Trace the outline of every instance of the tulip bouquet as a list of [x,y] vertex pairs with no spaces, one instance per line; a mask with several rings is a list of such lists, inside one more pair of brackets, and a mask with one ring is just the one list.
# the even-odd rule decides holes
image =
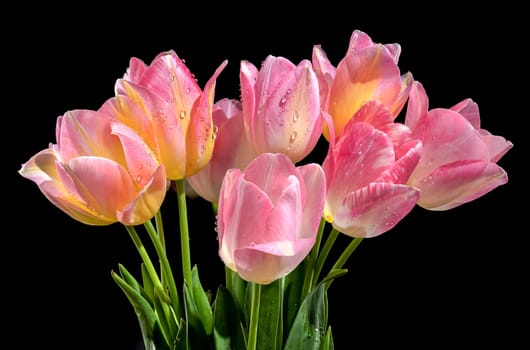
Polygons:
[[[363,239],[378,236],[394,228],[416,205],[431,210],[444,211],[475,200],[508,181],[507,173],[497,163],[513,145],[510,141],[481,129],[478,105],[468,98],[451,107],[430,109],[425,88],[410,72],[402,73],[397,65],[401,50],[399,44],[376,44],[366,33],[354,30],[344,56],[335,67],[319,44],[313,47],[312,57],[295,64],[285,57],[267,56],[259,67],[246,60],[240,61],[240,99],[215,98],[216,81],[228,62],[222,62],[203,88],[174,51],[159,53],[150,64],[132,57],[124,75],[115,82],[115,93],[96,110],[72,110],[57,118],[55,143],[31,157],[18,172],[36,184],[47,199],[72,218],[87,225],[123,224],[141,259],[141,274],[136,276],[121,264],[110,274],[133,308],[146,349],[334,349],[332,325],[328,324],[328,290],[335,279],[347,273],[345,263]],[[191,195],[209,201],[216,218],[216,228],[207,239],[218,239],[220,263],[225,265],[225,283],[215,291],[205,290],[190,252],[187,200]],[[168,191],[177,191],[179,232],[165,232],[161,212]],[[327,261],[339,235],[349,236],[349,242],[335,261]],[[328,147],[321,164],[306,161],[321,139]],[[164,238],[169,234],[180,236],[180,247],[169,246]],[[181,272],[176,274],[169,256],[181,256]]]

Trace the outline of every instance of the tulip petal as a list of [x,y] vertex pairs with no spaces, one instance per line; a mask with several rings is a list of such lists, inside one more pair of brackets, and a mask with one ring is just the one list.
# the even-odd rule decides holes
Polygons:
[[107,158],[82,156],[72,159],[68,165],[72,173],[72,176],[77,185],[77,187],[83,191],[83,197],[87,199],[88,208],[94,208],[94,211],[108,217],[116,217],[116,210],[123,208],[136,197],[134,186],[130,177],[126,170],[119,164]]
[[[303,183],[303,179],[299,173],[296,170],[295,166],[289,158],[283,154],[263,153],[251,162],[245,170],[245,180],[249,181],[255,184],[264,192],[267,193],[272,203],[276,203],[281,195],[284,187],[286,186],[289,181],[289,177],[293,174],[298,177],[298,181]],[[303,202],[306,198],[302,198]]]
[[214,128],[212,114],[214,103],[214,96],[216,80],[227,64],[226,59],[216,70],[212,77],[208,81],[205,86],[204,90],[198,98],[191,110],[191,114],[190,123],[187,130],[186,139],[186,171],[185,175],[189,176],[194,174],[200,170],[210,161],[214,146]]
[[[315,241],[314,239],[299,239],[295,241],[285,241],[269,242],[265,244],[257,244],[253,246],[236,249],[234,253],[234,257],[238,274],[245,280],[261,284],[268,284],[284,276],[296,268],[307,255],[310,251]],[[285,255],[286,252],[292,253],[292,255]]]
[[417,205],[430,210],[447,210],[468,202],[480,197],[501,185],[507,183],[508,179],[507,174],[499,165],[485,161],[458,161],[453,163],[442,166],[436,169],[420,182],[419,186],[423,193]]
[[480,116],[479,111],[478,104],[469,98],[464,100],[450,108],[452,110],[460,114],[469,121],[474,128],[478,130],[480,129]]
[[[296,177],[292,175],[288,178],[289,184],[284,187],[281,194],[271,210],[268,218],[264,234],[253,242],[256,243],[271,242],[285,240],[296,240],[301,230],[302,207],[300,183]],[[293,255],[293,253],[286,254],[284,255]]]
[[374,182],[386,182],[398,184],[405,184],[414,170],[418,163],[420,159],[422,149],[422,145],[419,140],[415,140],[410,142],[408,150],[404,155],[399,157],[393,165],[383,172],[381,174]]
[[345,234],[354,237],[368,238],[377,236],[391,229],[414,208],[419,197],[419,191],[412,187],[404,185],[385,183],[370,183],[369,185],[358,190],[350,193],[343,199],[342,204],[336,212],[333,223],[333,227]]
[[118,210],[116,215],[119,221],[125,225],[139,225],[149,220],[159,210],[167,191],[167,181],[164,167],[161,164],[153,173],[152,177],[145,183],[145,188],[138,192],[137,197],[132,201],[122,210]]
[[334,81],[331,88],[328,113],[333,117],[336,135],[340,136],[345,125],[362,105],[369,100],[377,100],[385,105],[390,106],[399,94],[402,88],[402,84],[399,70],[393,58],[382,45],[375,45],[355,52],[344,57],[337,67]]
[[303,210],[302,219],[301,218],[302,226],[301,233],[302,237],[314,237],[320,224],[323,214],[323,210],[325,202],[326,192],[326,181],[324,172],[319,164],[308,164],[298,167],[298,168],[304,180],[306,199]]
[[312,63],[314,71],[318,81],[319,87],[319,91],[321,103],[321,107],[323,110],[327,110],[329,105],[329,95],[331,88],[332,83],[335,76],[336,68],[332,65],[327,56],[323,50],[320,45],[315,45],[313,49],[312,58]]
[[422,130],[418,129],[421,121],[425,118],[428,112],[429,102],[428,97],[422,84],[418,81],[414,81],[410,90],[406,114],[405,119],[405,123],[414,133],[415,137],[419,138],[423,134]]
[[485,130],[481,130],[483,133],[481,138],[489,152],[490,156],[490,161],[496,163],[513,147],[513,143],[507,140],[503,137],[489,134],[484,134]]

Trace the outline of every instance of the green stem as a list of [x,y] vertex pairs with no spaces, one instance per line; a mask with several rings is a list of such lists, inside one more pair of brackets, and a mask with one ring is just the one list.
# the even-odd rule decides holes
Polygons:
[[330,252],[332,247],[336,240],[340,232],[334,228],[333,228],[330,233],[326,241],[320,254],[319,254],[315,269],[314,277],[313,282],[313,288],[316,286],[320,273]]
[[330,271],[342,268],[351,255],[361,242],[362,242],[363,238],[353,238],[340,256],[337,260],[333,266]]
[[312,249],[309,256],[308,255],[306,270],[302,292],[302,300],[304,300],[307,295],[311,292],[313,285],[313,281],[315,274],[314,266],[318,256],[322,239],[323,233],[325,226],[326,222],[323,217],[320,222],[319,228],[318,230],[315,244]]
[[180,303],[175,281],[174,278],[165,249],[160,240],[160,238],[151,221],[147,221],[144,225],[152,241],[159,258],[161,265],[163,279],[167,281],[167,285],[169,289],[170,297],[171,302],[177,316],[181,316]]
[[147,271],[153,282],[158,289],[162,291],[164,290],[161,283],[157,272],[149,256],[145,247],[139,237],[134,226],[125,225],[126,229],[134,243],[140,256],[146,267]]
[[261,285],[257,283],[250,283],[251,291],[251,301],[250,320],[248,338],[247,350],[256,350],[257,342],[257,335],[259,319],[260,300],[261,294]]
[[191,288],[192,284],[191,260],[190,255],[189,232],[188,226],[187,207],[186,203],[185,180],[181,179],[176,181],[176,186],[178,201],[179,218],[180,228],[181,248],[181,252],[183,275],[185,283]]
[[225,284],[227,289],[231,292],[233,292],[232,287],[233,283],[233,271],[229,268],[226,265],[225,267]]
[[165,250],[165,237],[163,224],[162,219],[161,211],[160,210],[156,213],[155,218],[156,230],[158,233],[159,239],[161,243]]

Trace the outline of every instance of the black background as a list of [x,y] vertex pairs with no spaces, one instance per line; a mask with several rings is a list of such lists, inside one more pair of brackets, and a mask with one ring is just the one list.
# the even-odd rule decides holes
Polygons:
[[[10,160],[4,167],[4,224],[2,246],[2,287],[5,307],[2,339],[17,344],[12,348],[103,349],[137,349],[141,341],[136,315],[109,274],[120,262],[135,274],[141,261],[122,226],[89,227],[72,220],[48,202],[35,185],[17,174],[21,164],[55,140],[55,118],[72,108],[96,109],[113,94],[114,81],[123,75],[132,55],[149,62],[161,51],[174,49],[196,76],[201,88],[224,58],[230,62],[217,81],[216,97],[239,98],[239,61],[246,58],[258,66],[268,54],[286,57],[296,63],[311,56],[313,44],[321,44],[334,65],[344,56],[352,30],[364,30],[376,43],[398,42],[403,46],[399,66],[424,84],[430,99],[430,107],[450,107],[468,96],[479,103],[483,127],[514,142],[514,148],[498,163],[508,171],[510,182],[473,202],[446,212],[431,212],[417,207],[395,229],[379,237],[364,241],[348,262],[349,273],[334,284],[330,291],[330,318],[337,349],[394,347],[425,348],[491,345],[495,348],[524,348],[523,330],[528,329],[528,256],[524,240],[527,233],[527,189],[522,166],[528,159],[522,134],[528,120],[528,58],[523,54],[522,25],[517,8],[484,7],[467,10],[447,4],[423,8],[404,3],[389,9],[385,5],[335,4],[326,1],[313,7],[304,6],[288,12],[287,4],[248,4],[233,8],[201,4],[194,8],[186,3],[129,5],[114,12],[78,3],[76,7],[15,9],[4,14],[12,18],[11,25],[3,24],[3,86],[4,154]],[[222,264],[218,257],[211,208],[202,200],[189,202],[192,262],[197,264],[205,287],[214,290],[223,278]],[[176,198],[170,193],[163,207],[169,241],[176,245],[172,259],[178,272]],[[348,241],[341,236],[338,247]]]

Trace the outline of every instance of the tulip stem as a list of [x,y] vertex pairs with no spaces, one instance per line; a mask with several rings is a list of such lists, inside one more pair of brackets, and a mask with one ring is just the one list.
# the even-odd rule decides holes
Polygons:
[[251,301],[250,320],[248,338],[247,350],[256,350],[257,342],[257,335],[259,319],[259,315],[261,292],[261,284],[252,282],[250,283],[251,291]]
[[140,256],[146,267],[148,273],[153,282],[159,290],[163,290],[158,274],[148,254],[146,249],[138,235],[134,226],[125,225],[125,227],[135,245]]
[[189,234],[186,199],[185,184],[185,179],[180,179],[175,181],[178,200],[179,220],[180,227],[181,249],[182,266],[183,272],[184,281],[190,289],[192,285],[192,281],[191,262],[190,253]]
[[[348,245],[331,268],[330,273],[337,269],[341,269],[354,251],[359,245],[362,242],[363,238],[362,238],[357,237],[352,239]],[[327,287],[328,289],[333,279],[328,283]]]
[[321,252],[318,257],[317,263],[316,263],[313,283],[313,287],[317,285],[318,278],[328,256],[340,232],[334,228],[333,228],[330,233],[323,247]]
[[165,249],[160,240],[160,238],[151,221],[147,221],[144,225],[152,241],[159,258],[161,266],[163,280],[167,282],[167,286],[169,290],[170,294],[170,299],[176,315],[181,315],[180,304],[178,293],[173,275]]
[[317,234],[315,243],[312,249],[310,254],[307,259],[307,263],[304,281],[302,292],[302,300],[311,292],[313,285],[313,280],[315,275],[315,271],[314,267],[318,256],[324,230],[326,222],[323,217],[320,222],[319,228]]

